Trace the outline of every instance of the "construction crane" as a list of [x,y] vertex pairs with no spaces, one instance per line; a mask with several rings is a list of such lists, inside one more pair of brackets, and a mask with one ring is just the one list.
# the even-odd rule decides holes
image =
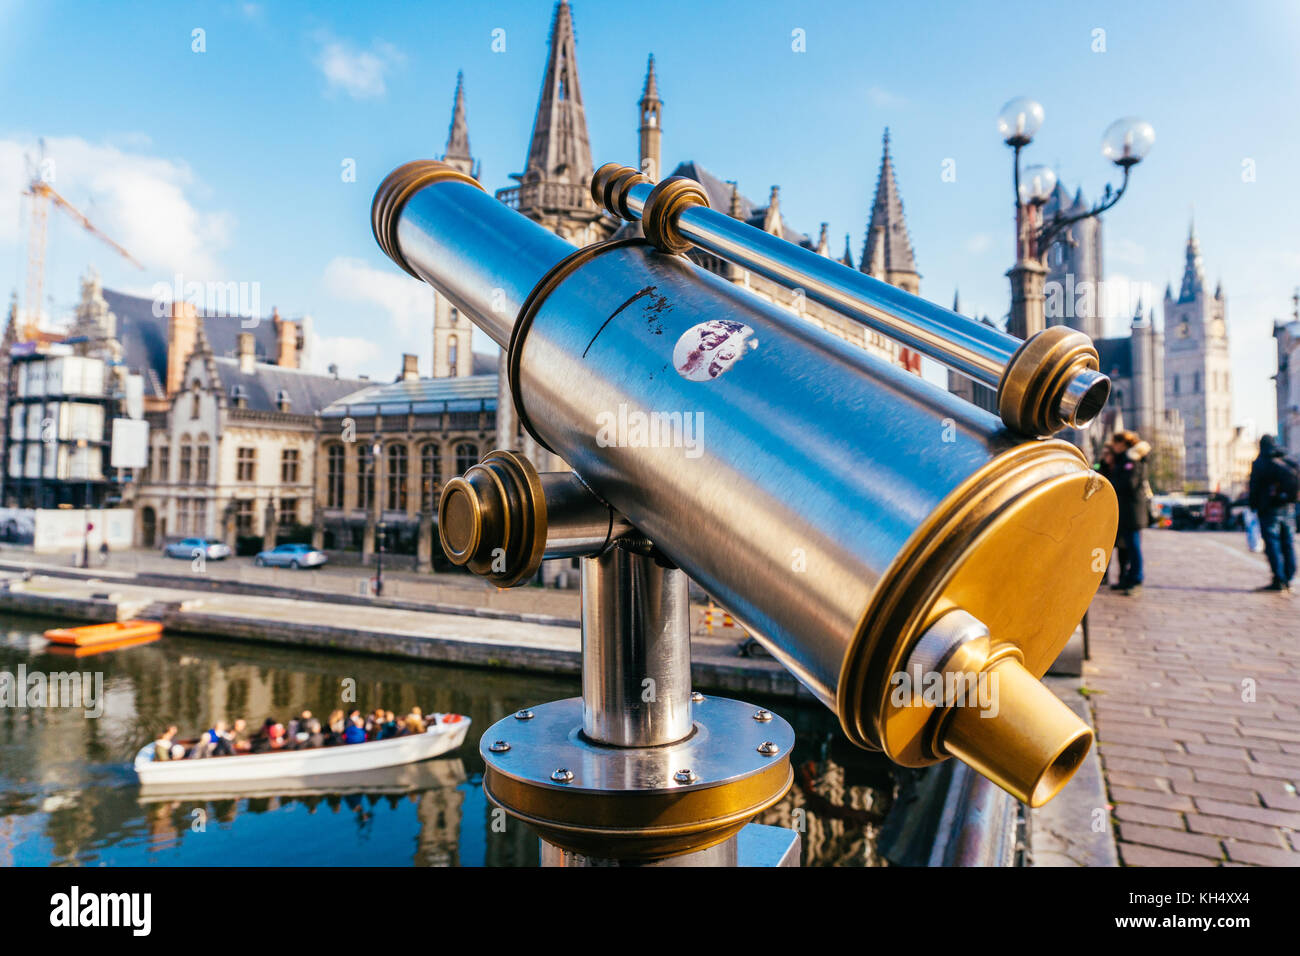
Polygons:
[[51,204],[62,209],[84,229],[101,240],[129,262],[142,270],[146,268],[126,250],[97,227],[81,212],[52,188],[45,176],[44,143],[41,139],[41,162],[30,173],[30,181],[23,194],[32,198],[29,239],[24,320],[20,328],[19,341],[35,338],[39,324],[44,280],[46,239],[49,208]]

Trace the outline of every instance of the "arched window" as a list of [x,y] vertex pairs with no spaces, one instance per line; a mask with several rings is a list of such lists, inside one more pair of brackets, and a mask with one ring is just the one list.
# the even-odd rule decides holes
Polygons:
[[388,446],[386,475],[387,489],[387,509],[391,511],[405,511],[407,507],[407,478],[408,454],[405,444],[395,443]]
[[196,455],[195,481],[199,484],[207,484],[209,480],[210,466],[210,440],[206,434],[201,434],[197,440]]
[[448,337],[448,358],[449,370],[448,375],[454,378],[457,374],[458,344],[457,336],[453,335]]
[[421,510],[431,514],[436,508],[437,498],[441,483],[441,449],[437,443],[426,443],[421,448]]
[[185,435],[181,439],[179,465],[180,469],[178,481],[182,484],[191,484],[192,478],[193,446],[189,435]]
[[479,454],[477,445],[471,442],[462,442],[457,444],[455,451],[456,461],[456,470],[458,474],[462,474],[478,462]]
[[326,493],[327,507],[336,508],[344,508],[345,476],[345,450],[343,445],[337,443],[329,445],[327,453],[327,482]]
[[358,507],[369,510],[373,506],[375,498],[375,471],[380,463],[372,457],[368,443],[358,441],[356,445],[357,473],[359,477]]

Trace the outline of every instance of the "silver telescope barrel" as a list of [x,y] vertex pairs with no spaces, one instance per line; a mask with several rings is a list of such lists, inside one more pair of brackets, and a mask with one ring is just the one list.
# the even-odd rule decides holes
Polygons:
[[[372,227],[377,243],[403,270],[437,288],[500,346],[506,347],[521,307],[537,281],[574,250],[570,244],[542,228],[520,232],[516,229],[518,214],[486,195],[475,179],[443,164],[418,161],[399,166],[385,181],[372,206]],[[510,269],[496,268],[504,236],[511,236]],[[425,188],[436,183],[439,189]]]
[[[710,208],[702,186],[682,176],[655,184],[632,168],[610,162],[593,176],[592,195],[598,205],[629,221],[642,221],[648,239],[664,251],[681,253],[692,245],[789,287],[801,289],[806,296],[999,392],[999,411],[1008,426],[1030,434],[1050,434],[1067,427],[1084,427],[1099,413],[1109,392],[1109,380],[1099,372],[1096,352],[1086,335],[1061,327],[1046,331],[1046,339],[1027,349],[1024,340],[965,317],[817,253],[777,237]],[[1068,367],[1060,373],[1047,403],[1028,409],[1017,398],[1020,378],[1039,367],[1048,341],[1055,351],[1069,351]],[[1019,356],[1025,360],[1013,374]],[[1003,403],[1003,382],[1008,385]]]
[[[641,238],[574,248],[431,162],[394,172],[375,195],[374,234],[393,259],[465,306],[468,316],[497,339],[507,337],[510,384],[520,422],[537,441],[563,458],[585,485],[738,618],[775,657],[837,715],[848,738],[911,767],[957,756],[1023,800],[1039,806],[1064,786],[1091,744],[1091,731],[1038,681],[1077,625],[1100,582],[1118,523],[1115,493],[1071,444],[1007,428],[998,418]],[[1048,403],[1073,365],[1051,350],[1027,378],[1035,408]],[[975,678],[982,702],[961,704],[954,680]],[[516,318],[491,309],[493,287],[520,309]],[[519,554],[536,556],[542,536],[521,529]]]

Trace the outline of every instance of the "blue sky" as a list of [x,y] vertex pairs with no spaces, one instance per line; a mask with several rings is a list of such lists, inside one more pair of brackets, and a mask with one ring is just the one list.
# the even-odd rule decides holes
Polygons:
[[[635,6],[574,2],[580,72],[595,161],[636,162],[636,109],[647,52],[655,52],[664,110],[664,163],[694,159],[757,199],[779,183],[786,218],[806,233],[828,220],[837,252],[847,231],[859,256],[879,160],[881,130],[888,125],[924,295],[947,305],[959,287],[963,311],[1003,316],[1012,250],[1010,155],[993,128],[996,112],[1013,95],[1031,95],[1045,104],[1046,124],[1028,153],[1094,198],[1114,171],[1098,152],[1102,131],[1116,117],[1138,114],[1156,127],[1157,143],[1126,198],[1105,217],[1106,278],[1149,284],[1157,297],[1180,278],[1189,217],[1194,207],[1209,282],[1222,279],[1228,300],[1239,419],[1274,426],[1272,319],[1287,317],[1300,275],[1300,193],[1297,187],[1300,3],[992,3],[645,3]],[[552,2],[412,3],[21,3],[0,1],[0,281],[22,294],[26,254],[23,155],[45,136],[58,190],[146,264],[138,272],[55,212],[47,250],[47,308],[59,317],[76,302],[78,276],[93,262],[111,287],[149,294],[155,283],[185,280],[255,283],[263,311],[313,315],[317,362],[391,378],[408,350],[428,369],[431,319],[426,291],[386,262],[369,233],[368,207],[377,182],[398,163],[443,151],[457,69],[465,70],[471,142],[487,188],[500,188],[523,164],[545,58]],[[505,52],[492,52],[492,33],[505,30]],[[792,51],[793,30],[804,31],[806,52]],[[342,181],[346,160],[355,160],[356,182]],[[193,30],[201,28],[206,52],[193,52]],[[947,160],[955,162],[956,181],[942,178]]]

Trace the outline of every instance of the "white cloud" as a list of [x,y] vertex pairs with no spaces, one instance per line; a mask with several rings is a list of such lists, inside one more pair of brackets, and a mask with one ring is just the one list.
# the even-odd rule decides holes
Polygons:
[[907,101],[903,96],[893,93],[879,86],[872,86],[867,91],[867,97],[870,103],[877,108],[886,109],[898,108],[905,105]]
[[358,258],[336,257],[327,264],[323,278],[325,290],[337,300],[379,307],[389,318],[397,335],[405,339],[416,331],[422,332],[432,326],[433,304],[433,292],[430,286],[413,279],[395,268],[376,269]]
[[[234,218],[227,213],[199,210],[192,197],[199,184],[187,164],[107,143],[90,143],[74,136],[45,140],[50,185],[88,217],[102,231],[152,271],[180,272],[193,279],[221,278],[217,254],[229,240]],[[26,243],[28,219],[21,193],[27,186],[26,156],[36,152],[31,141],[0,139],[0,242]],[[96,258],[115,256],[109,249],[90,238]],[[48,242],[71,235],[68,230],[50,230]],[[50,210],[51,218],[63,217],[62,211]],[[147,143],[127,138],[128,143]]]
[[965,246],[966,251],[973,255],[981,254],[989,249],[992,243],[992,237],[986,233],[980,233],[972,236],[966,241]]
[[322,337],[313,333],[311,347],[314,370],[323,373],[327,371],[330,365],[337,365],[341,377],[354,377],[364,372],[381,358],[382,354],[380,346],[370,339],[344,336],[332,337]]
[[317,63],[328,83],[331,90],[340,89],[356,100],[383,96],[386,92],[385,73],[403,61],[403,55],[393,45],[379,41],[375,42],[369,50],[357,50],[338,40],[323,40]]

